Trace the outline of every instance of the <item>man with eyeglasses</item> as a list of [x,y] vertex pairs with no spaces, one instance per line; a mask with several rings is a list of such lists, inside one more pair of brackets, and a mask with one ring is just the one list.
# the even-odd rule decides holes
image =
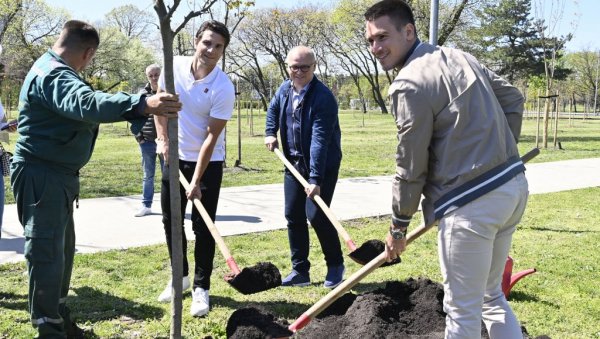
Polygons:
[[308,181],[309,187],[305,189],[286,168],[284,175],[285,214],[287,223],[292,265],[292,271],[282,282],[282,286],[306,286],[310,284],[309,237],[307,219],[315,231],[321,244],[327,266],[327,272],[323,286],[327,288],[334,288],[343,281],[344,265],[340,242],[335,228],[312,199],[317,194],[330,206],[337,181],[342,154],[341,149],[341,133],[339,124],[337,102],[331,91],[314,75],[316,60],[313,50],[305,46],[297,46],[290,50],[286,58],[290,79],[284,81],[272,99],[267,112],[265,145],[271,151],[279,147],[277,132],[279,131],[285,156]]

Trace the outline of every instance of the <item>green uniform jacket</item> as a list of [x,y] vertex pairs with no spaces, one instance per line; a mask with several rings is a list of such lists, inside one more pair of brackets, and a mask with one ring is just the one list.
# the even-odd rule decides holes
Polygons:
[[141,129],[147,117],[142,114],[140,104],[145,105],[144,95],[132,95],[124,93],[109,94],[96,91],[87,83],[53,51],[49,50],[35,62],[25,79],[19,98],[19,116],[18,127],[19,137],[16,144],[13,162],[25,162],[40,163],[67,174],[76,173],[90,160],[98,133],[99,123],[113,122],[128,120],[132,122],[131,131],[135,134]]

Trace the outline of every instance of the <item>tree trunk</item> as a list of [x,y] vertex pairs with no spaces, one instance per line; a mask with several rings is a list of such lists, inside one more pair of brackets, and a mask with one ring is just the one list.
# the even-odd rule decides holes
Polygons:
[[[171,265],[172,271],[172,286],[171,321],[170,338],[181,338],[182,316],[182,281],[183,271],[182,226],[181,203],[179,177],[178,136],[178,119],[168,119],[168,132],[169,144],[168,161],[165,170],[168,172],[170,196],[172,251]],[[156,0],[154,7],[159,17],[161,34],[163,46],[164,67],[162,71],[165,79],[165,90],[169,93],[175,93],[173,66],[173,40],[175,35],[170,26],[170,19],[166,13],[164,3],[160,0]]]
[[550,91],[548,87],[546,88],[544,112],[543,125],[543,137],[542,135],[543,141],[543,148],[547,150],[548,144],[548,131],[549,119],[550,103],[548,98],[550,94]]

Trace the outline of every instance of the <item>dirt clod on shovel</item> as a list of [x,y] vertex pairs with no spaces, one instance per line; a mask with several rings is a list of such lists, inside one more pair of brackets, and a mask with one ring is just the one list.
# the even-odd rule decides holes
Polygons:
[[280,273],[276,266],[269,262],[261,262],[251,267],[243,268],[238,275],[230,273],[225,276],[225,280],[241,293],[244,294],[251,294],[264,291],[280,286],[282,282]]
[[234,339],[252,339],[275,338],[286,338],[294,334],[287,329],[288,323],[284,320],[277,319],[275,316],[258,307],[250,306],[245,308],[239,309],[233,312],[228,321],[226,328],[226,332],[227,338]]
[[[385,245],[382,241],[378,240],[369,240],[364,243],[358,248],[348,255],[356,262],[360,264],[364,265],[376,258],[380,254],[385,250]],[[400,263],[401,261],[399,257],[390,262],[386,262],[379,267],[389,266]]]

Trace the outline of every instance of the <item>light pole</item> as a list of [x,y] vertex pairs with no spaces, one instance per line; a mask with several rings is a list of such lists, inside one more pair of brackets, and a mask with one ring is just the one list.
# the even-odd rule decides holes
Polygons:
[[595,88],[594,103],[594,111],[593,109],[594,115],[596,115],[598,114],[596,110],[597,108],[598,86],[599,77],[600,59],[600,52],[599,50],[598,54],[596,70]]
[[430,32],[429,37],[430,37],[429,41],[431,45],[437,45],[438,39],[438,20],[439,4],[439,0],[431,0],[430,26]]

